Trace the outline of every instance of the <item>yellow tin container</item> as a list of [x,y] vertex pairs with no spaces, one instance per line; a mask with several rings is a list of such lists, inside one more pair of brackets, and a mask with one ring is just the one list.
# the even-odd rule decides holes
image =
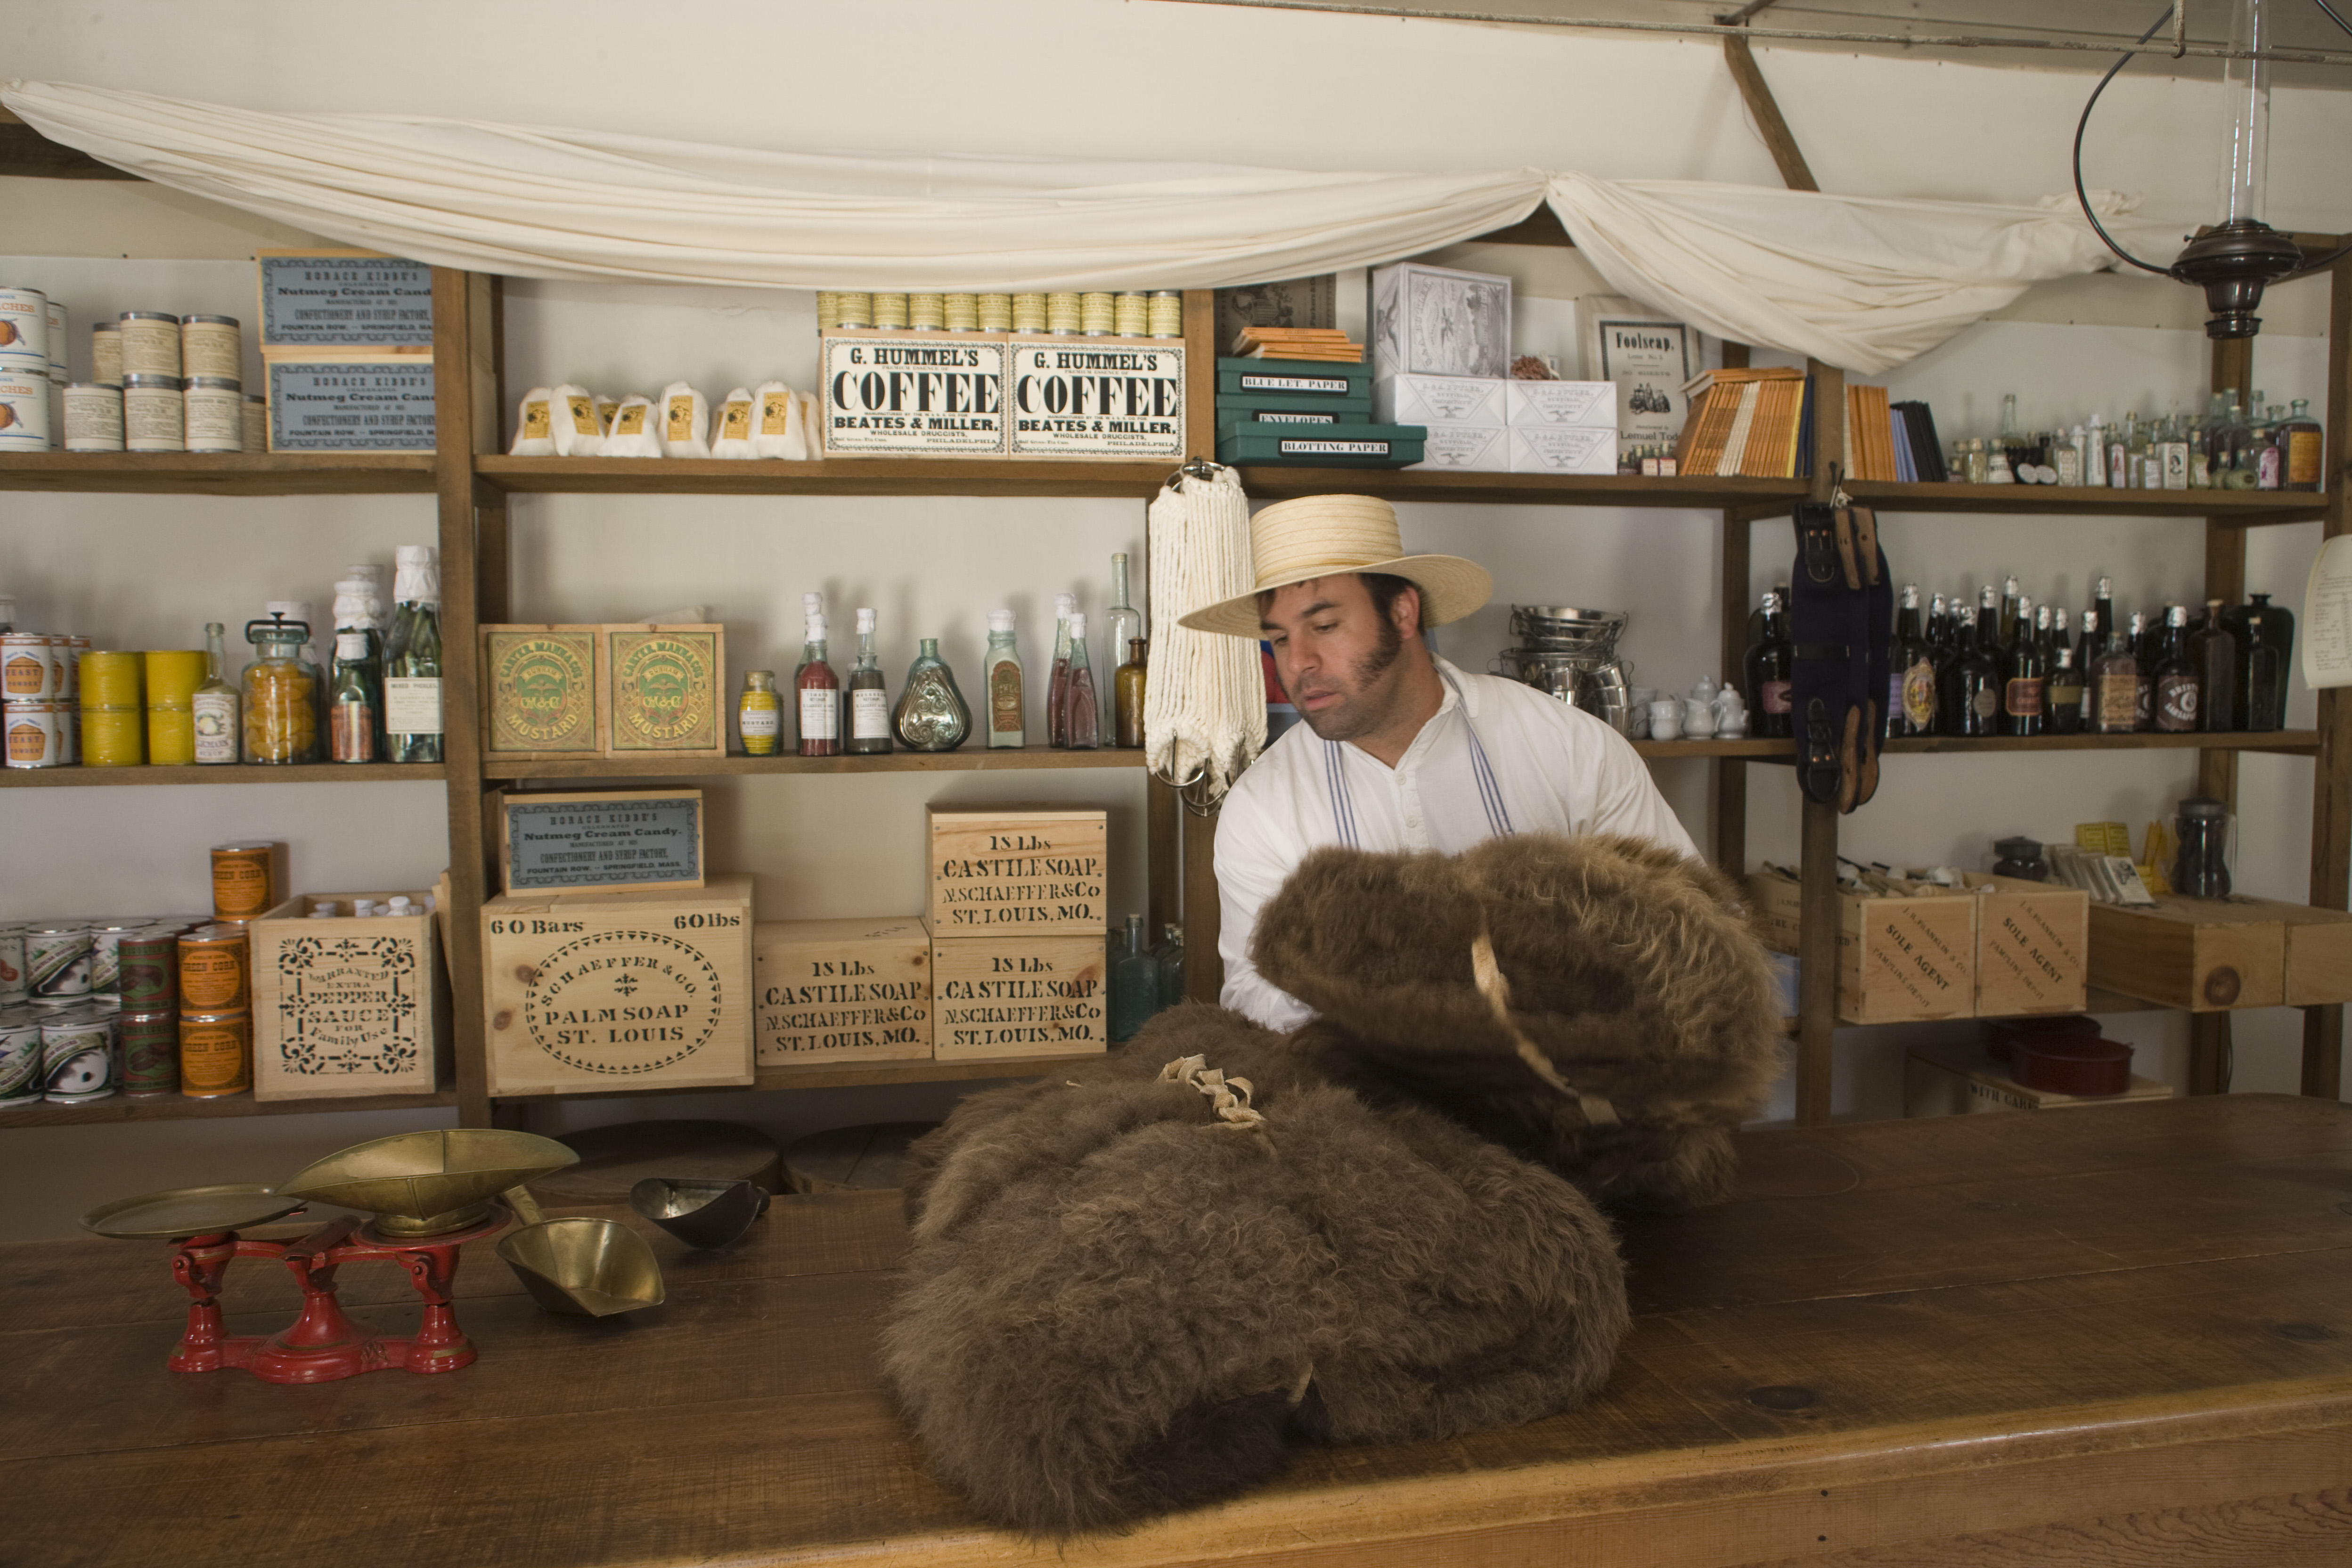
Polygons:
[[982,294],[975,297],[978,330],[994,332],[1006,332],[1013,330],[1013,297],[1009,294]]
[[943,330],[946,326],[946,299],[944,295],[932,293],[910,293],[906,297],[908,310],[907,324],[910,330]]
[[1103,291],[1090,291],[1081,295],[1081,331],[1087,335],[1110,335],[1115,331],[1117,317],[1114,294]]
[[1116,334],[1122,336],[1150,336],[1150,296],[1145,293],[1130,292],[1118,294],[1115,300]]
[[1009,296],[1011,330],[1016,332],[1043,334],[1046,330],[1048,313],[1047,296],[1042,293],[1021,293]]
[[[83,765],[97,767],[129,767],[145,765],[145,712],[141,707],[102,708],[85,705],[79,710],[80,755]],[[193,734],[191,731],[190,748],[193,752]]]
[[177,707],[151,706],[146,711],[146,747],[149,764],[159,766],[192,765],[194,761],[194,730],[193,710],[185,705]]
[[842,291],[834,294],[835,325],[846,328],[861,328],[873,326],[874,298],[870,293]]
[[143,656],[137,652],[92,651],[80,654],[80,700],[87,706],[139,710],[143,704],[142,681]]
[[1181,292],[1170,290],[1154,292],[1150,298],[1149,335],[1160,338],[1181,338],[1184,334]]
[[248,933],[241,924],[219,923],[200,926],[178,937],[179,994],[183,1009],[193,1014],[247,1012],[250,1004]]
[[148,706],[189,706],[194,691],[206,677],[207,657],[204,649],[191,650],[151,650],[142,655]]
[[872,296],[872,326],[877,330],[906,330],[908,326],[908,297],[903,293],[877,293]]
[[945,326],[948,331],[969,331],[980,330],[978,296],[968,293],[949,293],[942,297]]
[[1045,329],[1048,332],[1076,334],[1081,331],[1083,313],[1081,296],[1076,292],[1052,292],[1045,296],[1046,312]]

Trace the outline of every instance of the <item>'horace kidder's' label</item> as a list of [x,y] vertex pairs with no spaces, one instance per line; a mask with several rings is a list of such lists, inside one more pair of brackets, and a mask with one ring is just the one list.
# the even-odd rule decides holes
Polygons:
[[595,626],[485,629],[485,667],[489,689],[488,752],[493,755],[512,752],[594,753],[599,748],[596,721],[595,653],[598,637]]
[[930,889],[929,919],[932,937],[1048,931],[1100,933],[1108,924],[1106,813],[1075,808],[930,807]]
[[723,746],[719,687],[722,655],[718,626],[699,628],[608,629],[606,647],[612,689],[611,749],[615,752],[718,752]]

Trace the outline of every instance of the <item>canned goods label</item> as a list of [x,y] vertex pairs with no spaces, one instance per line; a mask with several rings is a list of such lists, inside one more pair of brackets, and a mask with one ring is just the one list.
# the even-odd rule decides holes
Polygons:
[[65,445],[68,451],[117,451],[124,449],[123,407],[120,387],[89,384],[68,385],[64,393]]
[[191,390],[184,395],[184,438],[187,451],[235,452],[243,449],[243,399],[239,390],[206,387]]
[[236,763],[241,753],[242,735],[239,696],[233,691],[197,692],[190,702],[195,763],[201,764]]
[[43,1028],[38,1022],[0,1022],[0,1105],[37,1101],[45,1092]]
[[46,308],[47,348],[50,379],[56,383],[64,383],[68,377],[68,359],[70,338],[68,308],[51,299]]
[[178,1015],[171,1011],[125,1012],[121,1016],[118,1025],[121,1059],[121,1085],[125,1093],[135,1097],[177,1093],[180,1085]]
[[[118,990],[127,1010],[139,1011],[168,1009],[177,1006],[177,933],[148,928],[121,936],[117,943]],[[5,936],[0,936],[0,962],[5,962]]]
[[249,999],[247,973],[247,941],[241,936],[233,940],[201,940],[184,937],[180,943],[179,988],[182,1005],[191,1012],[227,1012],[245,1008]]
[[178,376],[183,374],[181,358],[182,340],[181,323],[176,316],[155,312],[124,312],[119,321],[122,374],[127,376],[144,375]]
[[239,379],[242,374],[241,335],[238,323],[230,319],[190,317],[182,323],[182,362],[184,375]]
[[39,634],[15,633],[0,635],[0,693],[9,704],[46,702],[57,700],[61,671],[48,637]]
[[47,447],[50,435],[49,409],[51,386],[45,371],[37,375],[0,370],[0,446]]
[[26,360],[37,359],[46,374],[48,359],[47,297],[40,291],[26,289],[0,288],[0,355]]
[[92,378],[94,382],[119,389],[122,374],[121,340],[119,322],[100,322],[92,326]]
[[128,451],[184,451],[184,395],[177,387],[144,387],[134,385],[123,389],[125,447]]
[[0,930],[0,1008],[22,1005],[28,999],[25,935],[21,929]]
[[257,395],[245,395],[241,408],[241,431],[242,449],[248,452],[263,452],[268,449],[268,404],[266,399]]
[[275,883],[275,845],[264,843],[217,846],[211,851],[215,914],[225,919],[249,919],[262,914],[278,901]]
[[102,1097],[114,1091],[113,1031],[110,1020],[84,1014],[49,1019],[41,1026],[45,1091],[49,1098],[78,1100]]
[[242,1092],[250,1087],[251,1021],[249,1013],[237,1012],[209,1016],[183,1014],[179,1025],[180,1086],[183,1093],[196,1097],[218,1097]]
[[28,994],[38,1000],[85,996],[89,993],[93,952],[92,934],[86,929],[52,928],[29,931],[25,934]]

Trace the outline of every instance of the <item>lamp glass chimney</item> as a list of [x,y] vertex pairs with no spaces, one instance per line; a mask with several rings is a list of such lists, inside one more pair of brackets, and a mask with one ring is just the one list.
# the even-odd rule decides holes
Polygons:
[[[2271,100],[2269,61],[2263,59],[2230,58],[2223,61],[2223,142],[2213,222],[2217,226],[2241,220],[2263,221],[2267,204],[2266,182]],[[2233,0],[2231,47],[2233,50],[2263,50],[2273,43],[2273,25],[2263,0]]]

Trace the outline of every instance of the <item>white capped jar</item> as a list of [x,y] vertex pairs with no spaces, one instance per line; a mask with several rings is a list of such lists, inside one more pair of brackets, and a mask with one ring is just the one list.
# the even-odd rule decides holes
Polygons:
[[45,294],[37,289],[10,286],[0,287],[0,369],[46,376],[48,369],[47,338],[47,301]]
[[182,342],[180,374],[191,384],[197,377],[241,379],[243,367],[241,350],[240,324],[236,319],[220,315],[194,314],[183,318],[181,325]]
[[121,338],[119,322],[100,322],[92,326],[92,382],[120,389],[122,374]]
[[243,450],[243,425],[241,383],[234,378],[197,374],[185,380],[184,392],[184,445],[189,452],[236,452]]
[[179,377],[125,372],[122,387],[125,449],[133,452],[177,452],[184,450],[184,398]]
[[175,380],[183,374],[181,363],[181,321],[175,314],[134,310],[122,312],[119,319],[122,374],[126,380],[131,376],[167,376]]
[[47,450],[50,444],[50,384],[44,363],[38,370],[17,371],[0,365],[0,450]]
[[119,388],[93,384],[69,384],[65,389],[65,450],[86,452],[118,452],[125,449],[122,395]]
[[241,449],[251,454],[268,451],[268,406],[266,398],[257,393],[242,395],[241,405]]

